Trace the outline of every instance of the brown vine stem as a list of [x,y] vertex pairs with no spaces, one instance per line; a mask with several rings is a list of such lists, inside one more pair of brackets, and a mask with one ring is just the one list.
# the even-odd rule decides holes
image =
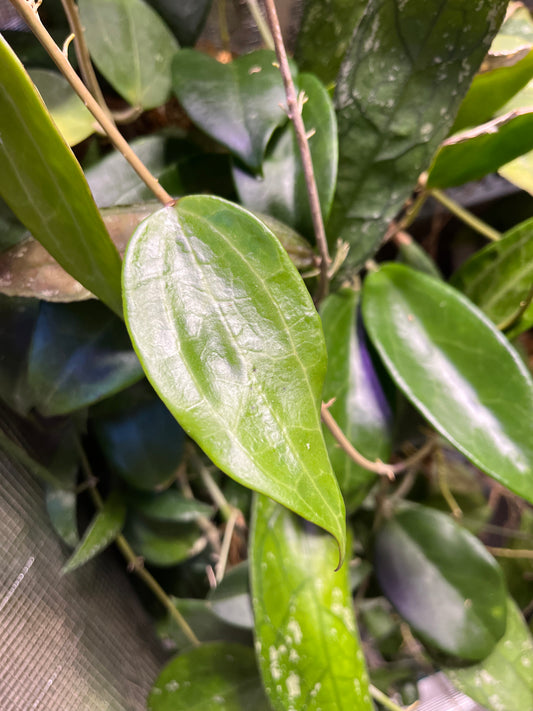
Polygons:
[[[195,646],[199,646],[200,642],[187,622],[160,585],[144,567],[142,560],[137,556],[123,535],[119,534],[114,541],[128,563],[128,569],[136,574],[154,594],[191,643]],[[82,444],[78,440],[77,444],[83,473],[88,485],[88,490],[94,505],[99,512],[103,507],[103,500],[96,486],[96,481]]]
[[270,28],[272,34],[286,93],[288,114],[294,125],[297,140],[300,151],[315,235],[321,258],[319,285],[316,301],[319,303],[329,292],[329,272],[330,258],[313,166],[306,130],[303,122],[301,100],[299,102],[291,74],[274,0],[265,0],[265,7]]
[[137,156],[120,133],[106,111],[101,107],[77,74],[66,57],[42,24],[37,12],[28,0],[10,0],[11,4],[15,7],[45,49],[56,65],[100,125],[116,149],[120,152],[159,201],[165,206],[174,205],[176,201],[159,183]]
[[533,559],[533,550],[527,549],[514,549],[502,548],[486,546],[487,550],[494,556],[497,557],[517,559]]
[[396,475],[409,469],[425,459],[435,446],[435,440],[430,440],[413,455],[399,462],[392,464],[388,464],[379,460],[375,461],[371,461],[358,452],[352,444],[347,438],[338,424],[329,411],[328,406],[322,402],[321,411],[321,418],[332,434],[343,451],[350,456],[355,463],[367,470],[386,477],[391,480],[395,479]]

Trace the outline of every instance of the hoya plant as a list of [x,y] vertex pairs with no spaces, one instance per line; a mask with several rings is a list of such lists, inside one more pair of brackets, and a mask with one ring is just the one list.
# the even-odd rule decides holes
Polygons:
[[[165,0],[10,0],[32,34],[8,32],[0,41],[0,331],[0,443],[41,480],[51,523],[65,544],[64,575],[70,575],[114,542],[146,588],[157,631],[175,653],[154,681],[146,703],[152,711],[204,709],[297,711],[396,709],[417,699],[416,681],[436,670],[490,711],[533,711],[533,642],[530,631],[533,524],[533,389],[528,350],[533,314],[533,152],[533,20],[525,4],[503,0],[306,0],[302,7],[277,1],[299,29],[287,51],[274,0],[249,1],[238,10],[254,49],[244,52],[231,33],[243,33],[223,0],[175,3]],[[500,172],[496,190],[523,196],[520,210],[489,208],[483,221],[463,185]]]

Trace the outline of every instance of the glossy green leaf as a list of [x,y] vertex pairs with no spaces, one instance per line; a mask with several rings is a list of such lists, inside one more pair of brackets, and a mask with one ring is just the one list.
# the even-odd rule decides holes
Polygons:
[[171,88],[171,61],[179,47],[175,38],[158,14],[142,0],[79,0],[79,10],[91,56],[100,71],[119,94],[131,104],[146,109],[157,107],[168,99]]
[[71,572],[96,556],[108,547],[119,535],[123,527],[126,514],[126,508],[123,500],[119,492],[113,492],[105,502],[102,509],[98,511],[84,534],[82,539],[72,555],[62,569],[63,573]]
[[0,132],[2,139],[0,146],[0,193],[8,205],[34,236],[68,272],[115,311],[121,314],[120,269],[120,258],[105,229],[79,165],[59,134],[34,87],[20,63],[3,39],[0,36],[0,73],[2,80],[0,87]]
[[267,50],[260,50],[240,57],[228,64],[223,64],[203,53],[194,50],[184,49],[177,54],[173,62],[173,88],[179,100],[194,123],[206,133],[226,147],[253,170],[259,170],[266,146],[275,128],[286,121],[287,117],[281,106],[287,102],[279,69],[272,65],[276,62],[275,54]]
[[533,640],[522,615],[514,602],[508,598],[507,625],[505,634],[491,654],[481,663],[462,668],[444,670],[449,679],[455,686],[489,711],[533,711]]
[[[233,175],[240,201],[246,208],[270,215],[288,224],[304,235],[310,236],[314,234],[305,180],[297,141],[292,122],[289,122],[273,140],[264,159],[261,176],[254,176],[235,163],[233,170]],[[318,79],[312,75],[304,74],[299,76],[298,82],[300,90],[305,92],[308,99],[302,110],[302,117],[307,131],[315,131],[309,142],[323,217],[327,219],[331,206],[336,180],[338,149],[335,113],[327,91]]]
[[467,94],[460,108],[451,131],[453,133],[489,121],[500,108],[504,105],[533,78],[533,49],[509,66],[502,66],[480,73],[475,77]]
[[129,514],[124,533],[126,538],[136,553],[148,563],[156,566],[165,567],[176,565],[187,559],[194,553],[200,552],[205,546],[205,540],[198,547],[198,541],[201,535],[197,526],[193,524],[163,522],[151,520],[135,514]]
[[249,569],[248,562],[246,561],[230,569],[219,584],[209,592],[208,598],[212,610],[216,616],[225,622],[244,629],[254,629],[254,620],[249,587]]
[[87,406],[118,392],[141,379],[143,372],[123,324],[115,315],[98,302],[89,301],[84,303],[62,304],[42,303],[34,331],[28,359],[28,384],[34,404],[42,414],[48,417],[65,414]]
[[411,192],[421,172],[426,169],[437,147],[451,126],[460,103],[489,46],[505,12],[506,0],[486,0],[458,4],[455,0],[369,0],[365,14],[357,29],[342,65],[338,80],[336,94],[339,134],[339,166],[337,191],[328,227],[330,239],[342,238],[351,244],[350,263],[360,266],[377,248],[387,227]]
[[299,66],[302,71],[311,72],[316,75],[326,84],[334,82],[353,33],[359,22],[367,4],[367,0],[335,0],[327,3],[322,0],[306,0],[304,7],[304,12],[298,37],[296,57]]
[[514,492],[533,502],[533,441],[531,435],[531,425],[533,413],[533,384],[530,373],[508,341],[468,299],[448,285],[402,265],[388,264],[367,278],[363,294],[363,316],[370,337],[396,383],[415,406],[444,436],[479,467]]
[[[386,462],[390,454],[392,431],[392,414],[372,363],[358,314],[359,294],[351,289],[345,288],[329,296],[321,307],[321,314],[328,353],[328,367],[323,394],[324,401],[335,399],[330,408],[330,412],[348,438],[363,455],[372,460],[380,459]],[[348,511],[354,510],[361,502],[376,479],[376,475],[360,467],[340,448],[328,429],[324,427],[324,435],[330,459],[340,485]]]
[[77,525],[77,495],[74,490],[62,489],[48,486],[45,495],[45,502],[50,521],[55,531],[65,543],[71,547],[77,546],[79,542],[79,537]]
[[172,659],[161,672],[148,698],[148,711],[191,711],[195,709],[206,711],[270,711],[270,707],[263,691],[252,649],[240,645],[218,642],[204,645]]
[[460,185],[466,182],[480,179],[533,148],[533,111],[529,109],[518,109],[473,129],[460,133],[446,140],[438,150],[429,172],[427,183],[429,188],[446,188]]
[[531,303],[516,323],[510,324],[514,315],[520,310],[522,301],[527,300],[533,285],[533,220],[527,220],[508,231],[501,241],[490,244],[476,253],[462,265],[452,278],[452,284],[461,291],[472,301],[497,325],[509,322],[510,327],[509,336],[513,337],[533,326],[533,307]]
[[93,429],[111,469],[132,486],[143,491],[156,491],[166,488],[174,478],[182,457],[184,442],[184,433],[163,403],[155,395],[144,381],[100,405],[94,411]]
[[257,495],[252,522],[251,561],[252,598],[255,617],[256,651],[267,695],[276,711],[305,708],[309,711],[324,709],[339,711],[371,711],[373,707],[368,691],[368,684],[363,655],[358,638],[349,588],[347,565],[335,572],[336,551],[332,540],[314,527],[297,519],[293,514],[266,497]]
[[200,33],[211,6],[213,0],[178,0],[148,0],[148,2],[161,16],[172,30],[177,38],[180,44],[184,46],[193,46]]
[[320,320],[302,280],[275,236],[257,219],[240,207],[216,197],[193,196],[182,199],[176,208],[165,208],[146,220],[132,238],[126,254],[123,278],[128,329],[147,376],[181,425],[220,469],[242,484],[270,496],[333,534],[343,551],[345,536],[344,504],[327,455],[320,426],[319,407],[326,367],[326,354]]
[[128,502],[134,509],[145,517],[157,521],[183,523],[194,521],[202,516],[210,518],[213,514],[213,507],[195,499],[187,499],[175,489],[171,488],[163,492],[151,494],[131,492],[128,496]]
[[309,243],[300,234],[284,223],[271,216],[258,212],[254,212],[255,216],[259,218],[272,232],[278,239],[288,254],[296,268],[300,270],[309,269],[316,266],[316,254]]
[[422,640],[448,655],[471,661],[479,661],[488,655],[505,632],[506,620],[506,593],[502,571],[480,541],[455,522],[450,516],[422,506],[400,510],[377,531],[374,549],[374,568],[382,590]]
[[71,146],[78,144],[93,133],[97,124],[94,118],[63,76],[57,72],[43,69],[29,69],[28,72],[31,79],[36,86],[56,125],[67,143]]

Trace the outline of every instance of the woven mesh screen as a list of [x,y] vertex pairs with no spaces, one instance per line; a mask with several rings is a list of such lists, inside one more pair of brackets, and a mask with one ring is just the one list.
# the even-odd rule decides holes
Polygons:
[[108,553],[65,577],[60,572],[69,551],[59,542],[48,521],[40,486],[31,475],[0,452],[0,710],[8,711],[140,711],[146,708],[145,700],[151,683],[164,662],[163,652],[154,636],[153,627],[140,605],[121,563]]

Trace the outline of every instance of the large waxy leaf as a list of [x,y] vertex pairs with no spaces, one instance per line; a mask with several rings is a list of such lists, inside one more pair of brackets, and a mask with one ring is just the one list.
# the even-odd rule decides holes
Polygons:
[[332,238],[341,237],[352,245],[349,261],[358,265],[374,252],[386,229],[412,190],[420,173],[427,167],[438,145],[447,134],[460,103],[503,17],[507,3],[503,0],[486,0],[464,3],[451,0],[369,0],[365,14],[358,27],[341,68],[336,93],[339,133],[339,167],[337,191],[328,230]]
[[88,46],[94,61],[100,71],[121,96],[134,106],[141,106],[145,109],[153,108],[162,104],[168,99],[171,87],[171,61],[179,46],[173,35],[155,11],[142,0],[80,0],[79,8]]
[[154,7],[172,30],[180,43],[184,46],[194,45],[203,25],[212,3],[212,0],[178,0],[148,0],[149,4]]
[[267,494],[333,534],[344,551],[345,534],[344,505],[327,454],[320,426],[319,407],[326,366],[326,354],[320,320],[304,284],[277,239],[261,222],[243,209],[219,198],[195,196],[182,199],[176,208],[165,208],[147,219],[134,234],[126,254],[123,280],[128,329],[148,378],[175,417],[218,467],[240,483]]
[[209,711],[269,711],[270,707],[263,691],[252,649],[240,645],[218,642],[202,646],[172,659],[163,670],[154,685],[148,699],[148,711],[190,711],[195,708]]
[[445,283],[401,265],[388,264],[367,278],[363,294],[363,314],[368,333],[393,378],[409,399],[437,429],[478,466],[514,492],[533,502],[533,440],[531,434],[531,424],[533,416],[533,383],[529,372],[507,340],[483,314],[468,299]]
[[279,70],[272,64],[276,62],[275,54],[268,50],[261,50],[242,56],[228,64],[223,64],[198,51],[186,49],[176,55],[173,64],[173,88],[179,100],[192,120],[206,133],[224,145],[253,170],[259,170],[266,146],[275,128],[288,119],[280,105],[286,104],[284,88]]
[[93,133],[97,124],[94,118],[63,76],[57,72],[43,69],[30,69],[29,74],[40,93],[56,125],[67,143],[72,146],[82,141]]
[[483,125],[457,134],[444,142],[437,153],[428,175],[427,184],[429,188],[446,188],[460,185],[469,181],[477,180],[497,170],[504,165],[533,148],[533,111],[529,108],[514,110]]
[[296,59],[301,70],[314,73],[326,84],[333,82],[336,78],[340,65],[354,31],[359,22],[367,4],[367,0],[334,0],[326,3],[322,0],[306,0],[298,40]]
[[522,615],[514,602],[509,598],[508,603],[506,632],[491,654],[481,663],[459,669],[445,669],[446,674],[454,685],[489,711],[533,711],[533,640]]
[[396,513],[377,533],[374,551],[374,566],[377,577],[384,592],[400,613],[424,641],[449,655],[471,661],[479,661],[488,655],[505,632],[506,620],[506,593],[502,571],[480,541],[445,514],[425,507],[412,507]]
[[121,313],[120,272],[120,258],[107,233],[78,163],[56,129],[38,94],[19,61],[0,36],[0,74],[2,78],[0,89],[0,194],[20,220],[66,270],[117,313]]
[[99,401],[131,385],[143,377],[143,371],[134,352],[123,324],[113,313],[97,302],[91,301],[85,303],[63,304],[42,303],[34,331],[28,361],[28,383],[33,403],[42,414],[49,417],[68,413]]
[[[313,235],[313,228],[305,180],[297,140],[291,121],[273,141],[263,162],[262,176],[254,176],[238,165],[234,165],[233,176],[241,203],[249,209],[272,215],[305,235]],[[308,99],[303,108],[302,117],[307,131],[316,130],[309,142],[322,212],[324,219],[328,216],[335,188],[338,150],[335,113],[326,88],[312,75],[304,74],[299,76],[299,89],[304,91]]]
[[93,558],[108,547],[120,533],[124,524],[126,513],[126,507],[119,493],[114,491],[104,503],[102,510],[98,511],[72,555],[62,569],[63,573],[71,572]]
[[[527,220],[507,232],[501,241],[490,244],[475,254],[453,275],[452,284],[461,291],[482,310],[497,325],[507,323],[520,310],[522,302],[528,298],[533,285],[533,220]],[[531,303],[516,323],[512,325],[508,335],[512,337],[533,326],[533,307]]]
[[264,496],[257,496],[253,515],[251,553],[252,598],[255,618],[256,650],[265,687],[273,708],[279,711],[304,708],[308,711],[327,709],[338,711],[371,711],[373,706],[368,693],[368,684],[362,651],[358,638],[349,588],[347,567],[334,573],[336,553],[332,540],[320,531],[299,520],[291,513]]
[[[359,294],[351,289],[346,288],[328,297],[321,307],[321,314],[328,353],[328,367],[323,395],[324,401],[335,400],[330,407],[330,412],[348,438],[361,453],[369,459],[387,460],[390,453],[392,430],[392,420],[391,411],[371,360],[358,314]],[[339,448],[338,444],[327,428],[324,428],[325,439],[331,461],[349,511],[358,507],[376,476],[359,466]]]

